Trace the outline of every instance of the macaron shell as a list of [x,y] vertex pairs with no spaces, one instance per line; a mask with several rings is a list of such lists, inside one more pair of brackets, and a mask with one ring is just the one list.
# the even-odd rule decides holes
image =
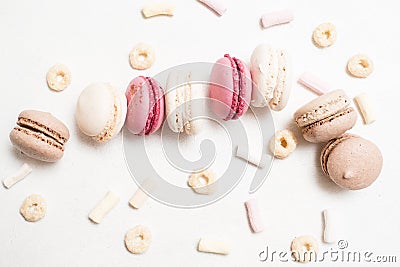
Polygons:
[[252,94],[251,103],[254,107],[263,107],[267,106],[269,101],[273,96],[273,92],[275,88],[277,83],[278,69],[278,60],[276,52],[270,45],[262,44],[255,48],[251,56],[251,67],[250,71],[253,82]]
[[230,60],[226,57],[219,59],[213,67],[210,77],[209,95],[211,99],[210,107],[213,111],[219,118],[224,119],[228,117],[231,112],[232,101],[234,94],[234,79]]
[[[19,115],[18,120],[23,119],[25,124],[28,122],[30,127],[41,131],[57,139],[64,139],[62,141],[66,142],[70,138],[70,134],[68,129],[66,125],[52,115],[51,113],[34,110],[23,110]],[[56,136],[52,135],[56,134]]]
[[339,113],[333,115],[320,121],[314,123],[303,128],[302,131],[304,139],[308,141],[313,143],[317,143],[326,142],[332,139],[339,137],[354,126],[357,120],[357,112],[351,107]]
[[172,71],[168,76],[167,80],[166,89],[165,99],[166,113],[166,118],[169,128],[174,132],[178,133],[183,132],[184,126],[183,120],[184,100],[184,93],[183,88],[185,87],[181,85],[183,81],[181,81],[180,73],[176,71]]
[[322,170],[326,176],[329,176],[327,169],[327,163],[330,152],[336,147],[336,145],[345,140],[350,138],[357,137],[359,136],[351,134],[346,133],[346,134],[343,135],[335,139],[330,140],[321,151],[320,161]]
[[291,88],[291,68],[288,57],[287,52],[283,50],[278,50],[277,52],[279,69],[278,70],[277,83],[273,93],[273,96],[269,103],[270,108],[275,111],[280,111],[286,106],[289,99]]
[[357,190],[365,188],[372,184],[378,177],[381,171],[383,163],[383,157],[378,147],[373,143],[361,137],[353,137],[342,141],[335,146],[329,154],[326,164],[328,174],[331,179],[342,188],[353,190]]
[[252,90],[252,82],[251,75],[250,71],[245,62],[239,59],[236,60],[241,63],[243,70],[244,73],[241,74],[241,78],[244,79],[245,87],[241,87],[241,93],[240,95],[244,102],[239,112],[239,116],[240,116],[247,112],[249,106],[251,102]]
[[156,114],[152,114],[155,116],[153,123],[152,128],[149,133],[150,134],[158,130],[161,126],[164,121],[165,109],[165,100],[164,91],[161,87],[158,82],[153,79],[152,81],[153,88],[156,94],[156,99],[158,107],[157,108],[155,112],[157,112]]
[[115,126],[112,130],[112,136],[114,136],[118,134],[121,130],[124,125],[126,117],[127,111],[127,100],[125,94],[118,90],[114,90],[115,92],[115,101],[116,111],[117,113],[115,117],[116,123],[115,121]]
[[150,104],[149,85],[144,77],[140,76],[132,80],[127,89],[126,94],[127,101],[128,105],[127,111],[126,124],[127,129],[134,134],[143,134],[147,122]]
[[19,127],[15,127],[10,133],[9,137],[13,145],[20,151],[30,157],[39,160],[47,162],[54,162],[62,158],[64,154],[64,152],[61,144],[58,144],[57,142],[45,135],[28,129],[22,129],[22,131]]
[[349,98],[343,90],[336,90],[316,98],[310,102],[306,104],[300,108],[294,113],[293,117],[295,121],[299,127],[303,127],[311,124],[315,122],[326,118],[343,110],[348,107],[351,102]]
[[76,122],[81,131],[85,134],[92,137],[99,135],[113,118],[114,116],[114,95],[110,89],[111,85],[103,83],[93,83],[84,89],[79,97],[75,114]]

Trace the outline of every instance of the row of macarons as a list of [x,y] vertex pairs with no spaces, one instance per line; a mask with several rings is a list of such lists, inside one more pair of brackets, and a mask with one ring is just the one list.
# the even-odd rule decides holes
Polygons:
[[[83,90],[78,100],[76,115],[77,124],[83,133],[92,137],[97,141],[102,142],[109,140],[119,132],[124,124],[131,133],[139,135],[150,135],[159,129],[165,118],[172,132],[185,132],[193,135],[195,131],[191,102],[196,94],[194,86],[190,86],[190,80],[185,81],[187,86],[178,83],[180,73],[171,71],[164,87],[154,78],[141,76],[134,78],[128,86],[125,95],[106,83],[99,83],[91,84]],[[268,106],[275,111],[281,111],[286,105],[289,97],[291,84],[290,67],[286,52],[274,49],[270,45],[262,44],[255,49],[251,57],[251,64],[249,68],[244,61],[226,54],[214,64],[211,70],[208,85],[208,93],[207,97],[210,101],[211,109],[218,118],[225,120],[234,120],[239,118],[247,111],[250,104],[256,107],[264,107]],[[171,83],[174,88],[170,88]]]
[[[83,89],[78,99],[75,115],[76,122],[81,132],[99,142],[106,142],[117,135],[124,125],[132,133],[138,135],[149,135],[158,130],[166,117],[172,131],[194,134],[196,130],[191,104],[196,92],[194,86],[190,86],[190,81],[186,80],[188,86],[177,86],[181,80],[180,73],[170,72],[167,83],[174,84],[174,88],[165,85],[166,91],[155,78],[140,76],[133,79],[129,84],[125,94],[118,90],[108,83],[93,83]],[[227,120],[237,119],[246,112],[250,104],[257,107],[268,107],[278,112],[285,107],[290,93],[291,82],[289,73],[290,67],[286,53],[281,50],[277,50],[266,44],[262,44],[256,47],[251,57],[250,69],[243,60],[226,55],[213,64],[209,74],[208,99],[215,100],[210,102],[211,108],[220,119]],[[19,115],[16,125],[10,133],[10,141],[19,151],[28,156],[45,162],[55,162],[62,158],[66,144],[70,136],[69,129],[65,124],[48,112],[33,110],[24,110]]]

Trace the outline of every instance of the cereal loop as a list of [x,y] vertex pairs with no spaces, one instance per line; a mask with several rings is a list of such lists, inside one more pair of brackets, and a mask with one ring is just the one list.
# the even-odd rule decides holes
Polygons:
[[315,261],[317,253],[318,253],[318,243],[315,238],[311,236],[305,235],[306,236],[301,236],[294,239],[291,244],[291,249],[292,255],[296,261],[301,262],[306,262]]
[[189,179],[188,184],[196,193],[203,194],[210,194],[214,192],[215,188],[215,183],[214,185],[215,180],[215,176],[213,172],[209,169],[208,169],[204,171],[199,173],[200,172],[195,172],[190,175]]
[[147,44],[143,43],[138,43],[132,50],[129,56],[131,67],[138,70],[144,70],[149,68],[154,64],[155,58],[155,51],[153,47]]
[[52,66],[47,73],[46,78],[49,88],[55,91],[62,91],[64,90],[70,85],[72,77],[70,70],[64,65],[60,64],[55,64],[57,65]]
[[33,222],[35,222],[41,219],[45,216],[46,210],[46,205],[45,201],[43,197],[39,195],[34,194],[29,196],[24,200],[24,201],[20,209],[20,212],[26,221]]
[[362,54],[358,54],[354,56],[349,59],[347,66],[348,71],[352,76],[360,78],[365,78],[371,74],[373,72],[374,68],[372,60],[367,56]]
[[316,45],[322,48],[327,47],[333,45],[336,40],[336,30],[335,26],[331,23],[322,23],[314,30],[313,35],[313,40]]
[[271,138],[270,145],[270,150],[276,158],[281,159],[288,157],[296,148],[297,144],[297,140],[294,134],[289,130],[280,130],[282,131],[277,131],[272,139]]
[[145,226],[141,225],[138,225],[128,231],[125,236],[125,244],[128,251],[134,254],[141,254],[147,251],[151,243],[152,239],[151,233],[149,229]]

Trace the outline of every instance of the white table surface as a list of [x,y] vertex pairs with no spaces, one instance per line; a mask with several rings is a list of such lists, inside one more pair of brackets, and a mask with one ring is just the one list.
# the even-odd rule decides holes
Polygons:
[[[259,262],[258,255],[268,244],[270,249],[288,250],[292,238],[302,234],[311,234],[321,242],[320,251],[330,250],[337,245],[321,244],[322,223],[321,210],[334,207],[343,217],[341,232],[351,251],[371,251],[378,255],[396,255],[399,262],[400,206],[397,152],[400,148],[393,114],[397,108],[400,86],[398,76],[400,56],[398,1],[323,1],[317,0],[267,1],[263,0],[233,1],[225,0],[228,10],[222,17],[218,17],[196,1],[176,1],[177,9],[174,17],[145,19],[140,14],[141,7],[151,1],[139,0],[104,1],[4,0],[0,2],[0,63],[1,83],[0,174],[2,178],[18,169],[26,161],[35,169],[30,176],[10,189],[0,188],[0,266],[251,266],[255,265],[288,266],[294,263]],[[175,65],[198,61],[213,62],[227,53],[248,61],[253,49],[262,41],[286,49],[292,54],[294,80],[290,100],[285,110],[274,114],[276,127],[294,129],[300,141],[296,152],[286,160],[276,161],[266,182],[255,195],[259,200],[266,229],[262,234],[252,234],[248,225],[243,203],[248,197],[247,186],[240,186],[218,203],[199,209],[177,209],[149,200],[141,210],[134,210],[127,204],[136,187],[124,163],[121,135],[105,145],[96,145],[80,134],[74,122],[75,104],[81,90],[92,81],[107,81],[123,91],[133,77],[143,74],[150,76]],[[367,127],[359,119],[352,132],[374,141],[380,148],[384,157],[384,168],[378,180],[369,188],[355,192],[341,190],[321,173],[318,160],[321,146],[305,143],[290,116],[301,105],[315,96],[294,81],[304,71],[310,71],[337,88],[343,88],[351,98],[361,92],[368,92],[376,101],[379,111],[378,121]],[[56,164],[42,164],[19,155],[11,145],[8,136],[20,111],[26,109],[48,110],[68,124],[71,134],[64,158]],[[137,223],[147,225],[153,233],[153,243],[145,255],[132,255],[126,251],[123,241],[125,232]],[[127,56],[134,44],[142,41],[153,44],[157,52],[156,63],[150,70],[142,72],[130,69]],[[48,205],[46,217],[38,223],[26,223],[19,213],[19,208],[25,196],[37,192],[46,198]],[[48,68],[58,62],[66,64],[73,73],[73,83],[62,93],[51,92],[46,86],[45,75]],[[122,197],[119,204],[100,225],[94,225],[87,218],[89,211],[110,189]],[[375,72],[366,79],[350,78],[345,71],[346,61],[355,53],[365,53],[374,60]],[[313,29],[321,22],[333,22],[337,27],[338,41],[330,48],[318,49],[310,42]],[[198,239],[206,236],[220,238],[232,242],[233,251],[228,257],[196,252]],[[259,17],[265,12],[283,9],[287,7],[294,9],[295,18],[292,23],[264,30],[259,27]],[[325,262],[324,266],[338,266],[346,264]]]

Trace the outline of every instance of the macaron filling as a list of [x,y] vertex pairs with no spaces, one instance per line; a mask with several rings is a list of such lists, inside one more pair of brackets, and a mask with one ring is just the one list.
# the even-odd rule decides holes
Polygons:
[[246,81],[243,77],[244,69],[242,62],[238,59],[234,57],[233,58],[228,54],[223,55],[230,60],[233,74],[233,94],[230,112],[229,113],[225,120],[236,119],[240,117],[243,113],[244,107],[246,105],[245,101],[242,96],[243,92],[246,85]]
[[23,128],[29,129],[29,130],[44,134],[45,135],[50,138],[62,145],[66,143],[67,139],[64,137],[59,133],[40,123],[27,118],[19,117],[17,123],[17,125]]
[[159,120],[160,110],[159,88],[158,87],[153,80],[149,77],[145,77],[146,82],[148,83],[149,89],[149,109],[148,116],[145,127],[141,135],[146,134],[144,135],[148,135],[150,134],[154,131],[155,123]]
[[64,145],[61,143],[60,143],[55,139],[48,135],[33,128],[24,126],[16,126],[15,128],[14,126],[14,131],[19,132],[21,132],[26,135],[35,137],[35,138],[39,139],[43,142],[45,142],[50,145],[59,149],[62,151],[64,151]]
[[313,123],[302,128],[302,132],[304,133],[308,131],[313,128],[323,125],[325,123],[331,122],[336,119],[346,115],[352,112],[354,112],[354,109],[351,107],[349,107],[344,110],[338,113],[332,115],[326,118],[319,121]]

